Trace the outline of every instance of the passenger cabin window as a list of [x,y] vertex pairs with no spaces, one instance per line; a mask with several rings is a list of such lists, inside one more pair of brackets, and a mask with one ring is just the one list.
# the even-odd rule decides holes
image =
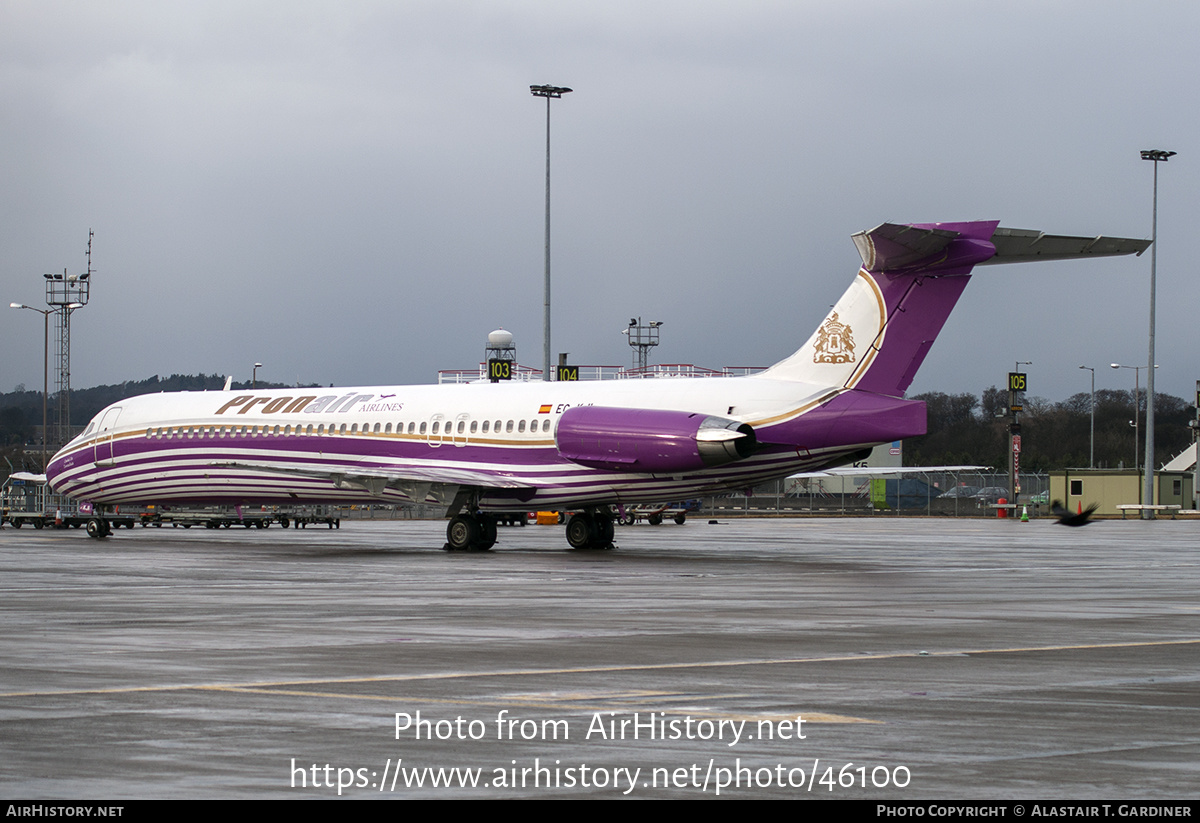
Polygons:
[[514,421],[508,420],[506,424],[506,433],[513,433]]
[[459,420],[457,427],[457,433],[462,435],[465,431],[465,421]]
[[478,425],[477,421],[472,420],[470,426],[470,433],[475,434],[477,431]]
[[523,433],[525,430],[525,422],[523,419],[518,422],[518,427],[517,429],[519,433]]

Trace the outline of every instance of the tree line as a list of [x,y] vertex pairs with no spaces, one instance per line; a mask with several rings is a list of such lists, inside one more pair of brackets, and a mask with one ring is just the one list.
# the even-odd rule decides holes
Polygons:
[[[1008,465],[1008,392],[992,386],[980,395],[932,392],[910,398],[926,402],[928,414],[927,435],[904,441],[905,465],[986,465],[1002,469]],[[1040,472],[1090,466],[1091,394],[1084,391],[1058,403],[1039,397],[1026,397],[1020,418],[1022,443],[1021,471]],[[1095,391],[1095,432],[1094,459],[1096,468],[1134,468],[1136,442],[1138,464],[1145,465],[1144,446],[1147,399],[1144,389],[1138,393],[1135,411],[1134,392],[1107,389]],[[1187,422],[1195,418],[1196,408],[1177,396],[1155,392],[1155,468],[1160,466],[1190,445],[1193,439]],[[1140,428],[1132,426],[1136,416]]]

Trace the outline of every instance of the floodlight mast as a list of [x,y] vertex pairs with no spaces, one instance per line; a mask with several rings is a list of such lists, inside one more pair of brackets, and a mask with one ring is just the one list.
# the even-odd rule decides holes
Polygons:
[[544,326],[543,381],[551,380],[551,296],[550,231],[550,100],[560,98],[565,94],[572,92],[571,88],[548,85],[531,85],[530,90],[533,96],[546,98],[547,104],[546,129],[546,172],[545,195],[544,310]]
[[[1155,452],[1154,448],[1155,428],[1154,402],[1155,394],[1154,384],[1155,354],[1157,217],[1158,164],[1177,154],[1173,151],[1156,149],[1140,151],[1141,159],[1152,161],[1154,165],[1150,293],[1149,344],[1147,396],[1147,415],[1145,452],[1146,471],[1143,498],[1146,504],[1155,505],[1154,486],[1154,472]],[[1143,519],[1155,519],[1154,509],[1143,509],[1142,514]]]
[[94,232],[90,228],[87,249],[87,272],[81,275],[68,275],[65,268],[62,274],[44,274],[46,290],[46,302],[59,317],[56,327],[57,362],[56,367],[56,434],[59,445],[65,445],[71,438],[71,429],[69,405],[70,395],[70,320],[72,312],[87,305],[90,297],[90,279],[93,273],[91,257]]

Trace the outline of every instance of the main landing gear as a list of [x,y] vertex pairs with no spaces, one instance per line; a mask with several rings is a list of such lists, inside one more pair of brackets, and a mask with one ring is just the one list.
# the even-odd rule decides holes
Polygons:
[[[455,552],[478,552],[490,550],[497,540],[497,517],[491,513],[477,512],[472,514],[462,513],[455,516],[448,522],[445,550]],[[571,547],[575,549],[605,550],[614,548],[614,517],[608,510],[578,512],[569,518],[566,525],[566,538]]]
[[476,514],[458,514],[450,520],[447,529],[447,541],[443,549],[449,551],[487,551],[495,544],[497,537],[497,522],[493,515],[481,512]]
[[571,516],[567,523],[566,532],[568,543],[575,549],[613,549],[614,519],[609,511],[578,512]]

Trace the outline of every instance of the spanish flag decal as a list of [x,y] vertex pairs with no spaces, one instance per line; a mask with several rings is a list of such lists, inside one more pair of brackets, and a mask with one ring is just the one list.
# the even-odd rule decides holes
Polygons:
[[552,408],[552,404],[542,404],[539,409],[539,414],[546,414],[551,412]]

